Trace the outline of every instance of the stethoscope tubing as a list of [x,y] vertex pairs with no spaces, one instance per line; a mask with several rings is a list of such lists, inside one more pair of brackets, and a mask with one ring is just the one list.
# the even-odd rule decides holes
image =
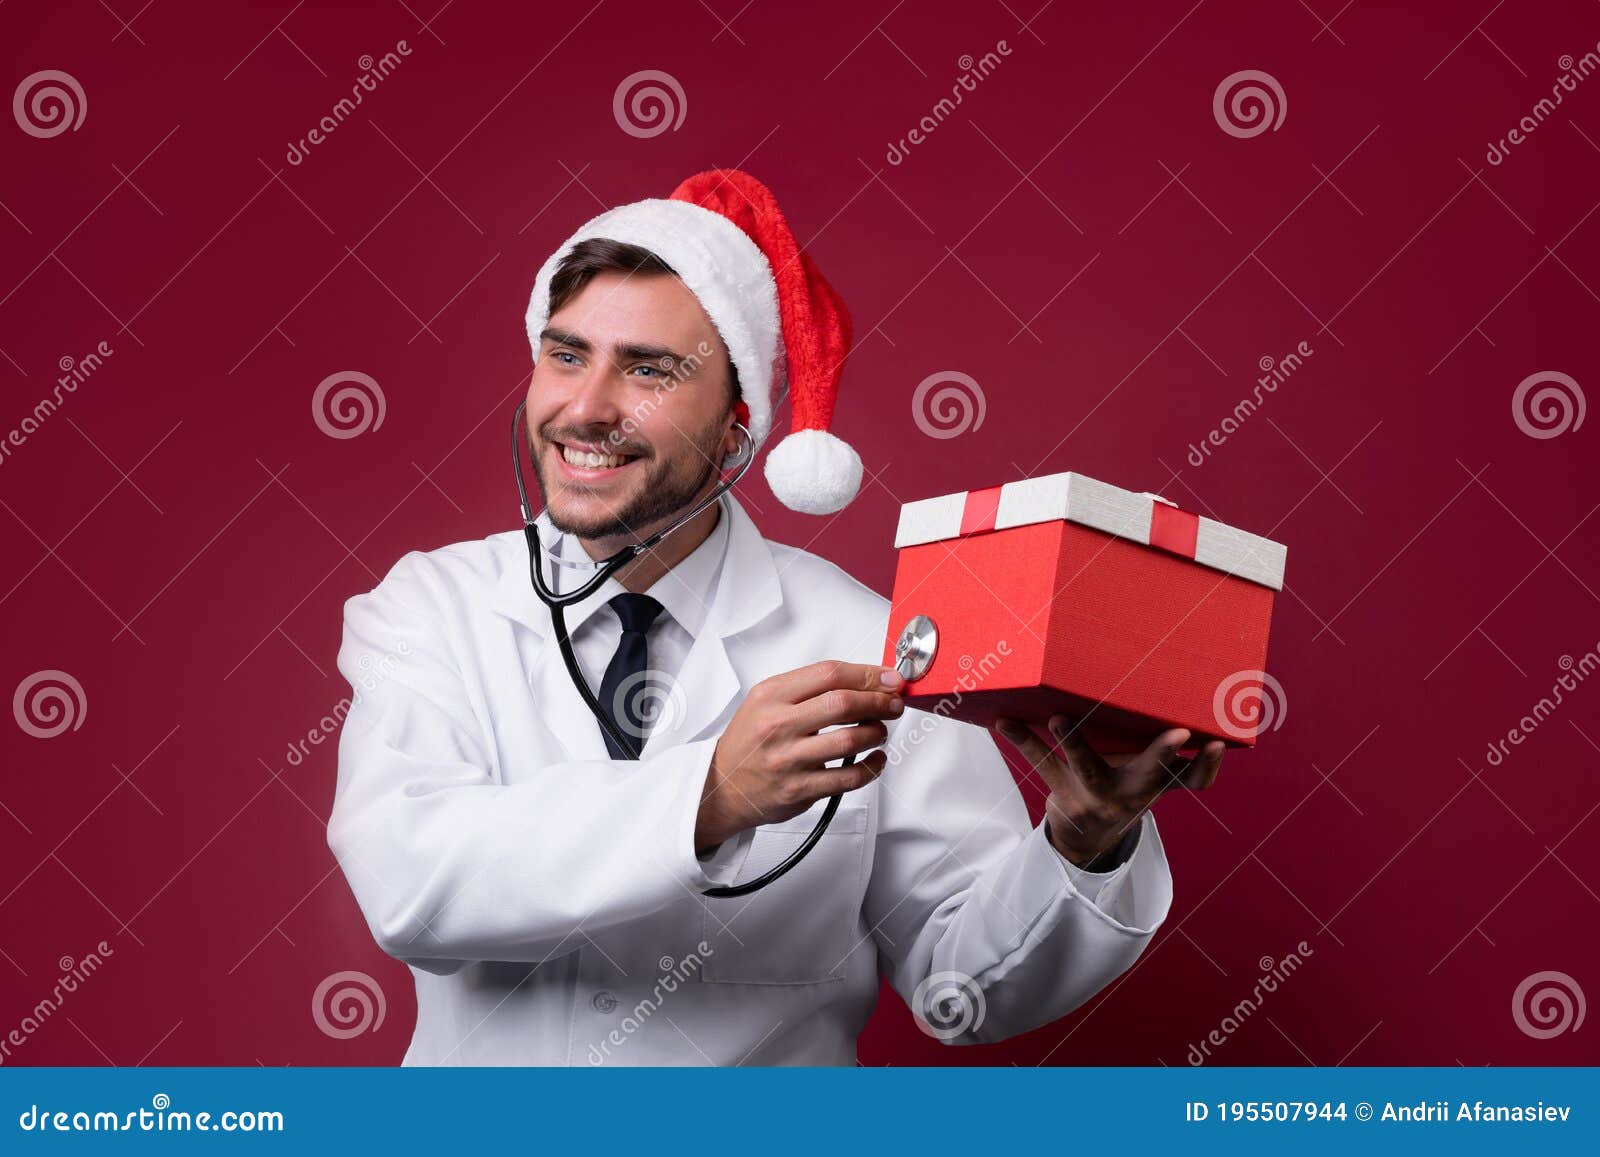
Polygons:
[[[683,527],[729,491],[742,478],[754,460],[756,446],[748,428],[736,423],[742,434],[741,447],[730,476],[725,478],[702,500],[667,527],[625,547],[598,564],[594,574],[571,592],[557,592],[546,583],[542,571],[542,551],[523,476],[521,435],[526,404],[524,400],[514,411],[511,433],[514,469],[529,555],[530,577],[534,590],[549,611],[560,654],[571,681],[606,735],[633,760],[641,758],[641,745],[616,724],[590,688],[576,660],[565,619],[565,609],[588,598],[620,569]],[[750,882],[704,889],[704,896],[728,898],[744,896],[764,888],[786,874],[808,854],[824,834],[839,807],[842,793],[831,796],[818,821],[803,843],[781,862]],[[855,756],[847,756],[839,766],[851,766]]]

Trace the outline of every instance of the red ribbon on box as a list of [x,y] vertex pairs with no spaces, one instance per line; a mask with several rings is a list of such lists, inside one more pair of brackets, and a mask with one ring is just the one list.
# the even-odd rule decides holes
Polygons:
[[[1189,559],[1194,559],[1196,554],[1199,516],[1152,497],[1149,545]],[[959,531],[960,537],[994,530],[1002,486],[968,491],[964,501]]]
[[966,495],[959,532],[961,536],[994,530],[996,518],[1002,487],[996,486],[984,489],[969,491]]
[[1150,545],[1190,559],[1195,559],[1197,543],[1199,516],[1157,499],[1152,499],[1152,508],[1149,541]]

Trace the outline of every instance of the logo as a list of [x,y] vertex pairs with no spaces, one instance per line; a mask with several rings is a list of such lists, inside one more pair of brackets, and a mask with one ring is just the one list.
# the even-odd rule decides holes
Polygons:
[[312,412],[315,423],[322,432],[333,438],[347,440],[381,427],[386,411],[385,396],[379,384],[369,375],[355,371],[341,371],[326,378],[315,388],[312,400]]
[[67,672],[52,669],[37,672],[23,680],[16,689],[13,701],[14,716],[21,730],[35,738],[48,739],[58,736],[70,729],[76,731],[81,727],[86,715],[86,698],[81,684]]
[[613,98],[613,113],[618,126],[625,132],[637,138],[648,139],[669,131],[677,131],[685,120],[687,104],[684,89],[674,76],[660,70],[641,70],[625,78],[616,89]]
[[325,1035],[337,1039],[348,1039],[380,1028],[386,1015],[386,1001],[381,987],[375,979],[360,971],[345,971],[331,974],[318,985],[313,995],[312,1009],[314,1022]]
[[1214,692],[1213,715],[1224,735],[1244,741],[1264,732],[1279,729],[1287,718],[1287,699],[1282,685],[1270,674],[1257,670],[1243,670],[1226,677]]
[[1586,1012],[1585,996],[1574,977],[1558,971],[1541,971],[1528,976],[1517,986],[1512,999],[1512,1019],[1523,1033],[1536,1039],[1548,1039],[1569,1031],[1576,1032],[1582,1025]]
[[659,670],[647,669],[635,673],[624,679],[615,692],[611,706],[612,716],[621,728],[633,738],[642,740],[654,731],[670,729],[684,718],[687,708],[686,694],[676,680]]
[[1256,70],[1243,70],[1226,77],[1215,90],[1213,101],[1213,113],[1219,128],[1238,139],[1248,139],[1279,128],[1286,117],[1286,98],[1280,83],[1269,74]]
[[1526,377],[1516,388],[1512,397],[1512,413],[1515,424],[1526,435],[1535,439],[1548,440],[1581,427],[1586,411],[1585,395],[1576,380],[1563,372],[1543,371]]
[[39,139],[49,139],[80,128],[86,116],[86,98],[80,83],[69,74],[56,70],[44,70],[26,77],[14,92],[13,109],[16,122],[25,133]]
[[980,1028],[986,1016],[986,1001],[983,991],[971,976],[954,970],[931,974],[914,990],[911,1006],[918,1025],[926,1034],[939,1041],[947,1041]]
[[936,439],[947,440],[980,428],[986,416],[986,396],[976,380],[967,374],[952,370],[937,372],[927,377],[915,388],[912,399],[913,420],[921,432]]

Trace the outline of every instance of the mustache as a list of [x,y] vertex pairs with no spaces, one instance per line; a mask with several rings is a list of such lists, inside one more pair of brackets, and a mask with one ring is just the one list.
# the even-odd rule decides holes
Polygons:
[[605,428],[601,427],[579,428],[545,426],[540,428],[539,435],[546,443],[560,442],[569,443],[604,444],[614,452],[642,458],[653,457],[653,450],[648,444],[634,441],[622,434],[619,427]]

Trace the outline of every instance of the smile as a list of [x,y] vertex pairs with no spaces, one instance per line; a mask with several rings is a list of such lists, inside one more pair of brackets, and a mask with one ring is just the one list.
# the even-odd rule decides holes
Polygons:
[[563,464],[567,467],[568,472],[578,477],[590,480],[610,475],[637,460],[636,456],[612,452],[595,447],[589,447],[555,442],[555,447]]

